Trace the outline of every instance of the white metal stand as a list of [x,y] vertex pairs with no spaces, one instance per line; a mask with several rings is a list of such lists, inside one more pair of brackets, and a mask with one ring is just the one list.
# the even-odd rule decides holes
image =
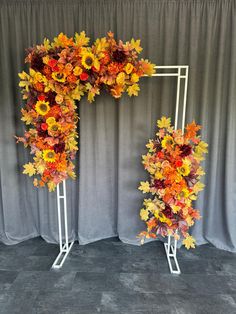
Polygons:
[[[62,184],[58,184],[57,187],[57,199],[58,219],[59,238],[59,242],[60,252],[54,262],[52,266],[52,268],[57,269],[61,268],[63,265],[72,247],[74,242],[69,243],[68,238],[68,227],[67,212],[67,208],[66,187],[66,183],[64,179],[62,183]],[[64,215],[62,215],[61,210],[61,200],[63,200],[63,211]],[[60,186],[62,185],[62,194],[60,194]],[[63,229],[62,219],[64,222],[64,227]],[[63,245],[63,239],[65,239],[65,243]],[[64,232],[64,237],[63,235]]]
[[[156,69],[161,70],[167,70],[171,72],[165,73],[156,73],[151,76],[177,77],[177,90],[176,97],[175,120],[175,126],[174,124],[175,131],[178,127],[178,123],[180,114],[180,100],[182,84],[183,82],[183,89],[184,87],[183,94],[182,111],[182,115],[181,128],[183,133],[184,131],[186,111],[187,92],[188,84],[188,76],[189,66],[185,65],[175,65],[171,66],[157,66]],[[168,241],[164,245],[165,250],[170,271],[173,274],[179,274],[181,273],[179,265],[177,258],[177,240],[172,236],[168,234]],[[172,261],[175,267],[173,268]]]
[[[51,268],[58,269],[62,267],[72,247],[74,242],[69,243],[68,238],[68,232],[67,209],[66,188],[66,184],[65,179],[62,183],[62,189],[63,187],[62,196],[60,193],[60,188],[61,184],[57,184],[57,202],[58,216],[59,238],[60,253],[59,253]],[[159,70],[174,70],[167,73],[156,73],[151,76],[164,76],[169,77],[173,76],[177,77],[177,91],[176,98],[175,121],[175,129],[177,129],[179,117],[180,93],[181,92],[182,80],[184,83],[184,94],[183,98],[182,121],[181,125],[183,133],[184,129],[186,110],[187,90],[188,80],[188,74],[189,66],[184,65],[180,66],[175,65],[173,66],[161,66],[155,67]],[[180,274],[180,270],[176,255],[177,251],[177,240],[175,240],[173,236],[168,236],[168,242],[164,244],[165,249],[168,262],[171,273],[176,274]],[[64,215],[61,214],[61,200],[63,200],[63,211]],[[175,270],[172,266],[171,260],[172,258],[175,264]],[[62,218],[64,221],[64,227],[63,229]],[[63,245],[63,238],[65,239],[65,243]],[[171,243],[173,239],[173,245]],[[64,232],[64,238],[63,235],[63,230]]]

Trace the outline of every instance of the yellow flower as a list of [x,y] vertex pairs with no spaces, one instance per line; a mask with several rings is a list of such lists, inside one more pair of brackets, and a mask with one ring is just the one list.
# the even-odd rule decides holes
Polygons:
[[182,244],[183,243],[187,249],[194,248],[195,248],[195,239],[191,236],[188,234],[187,233],[187,237],[183,240]]
[[134,67],[131,63],[127,63],[125,67],[125,72],[128,74],[130,74],[132,71]]
[[61,128],[60,124],[56,122],[51,124],[50,124],[48,128],[49,131],[56,132],[60,130]]
[[124,72],[120,72],[117,76],[116,81],[119,85],[124,85],[125,83],[125,73]]
[[58,104],[62,104],[62,103],[64,99],[62,95],[58,94],[57,94],[55,98],[56,103]]
[[95,57],[93,53],[89,52],[85,52],[82,57],[82,58],[81,62],[84,67],[84,68],[89,69],[91,69],[94,64],[95,60]]
[[182,166],[177,168],[177,171],[183,176],[188,176],[190,172],[191,168],[191,164],[185,159],[184,161],[183,159],[183,163]]
[[79,76],[83,71],[81,67],[77,66],[76,66],[73,71],[73,74],[77,76]]
[[155,179],[162,179],[163,178],[163,174],[159,171],[158,170],[155,174]]
[[49,102],[41,101],[37,101],[35,108],[36,112],[39,113],[39,114],[44,116],[45,115],[48,113],[50,109]]
[[157,126],[160,128],[169,128],[171,123],[171,119],[169,118],[167,118],[163,116],[160,120],[157,121]]
[[127,88],[128,95],[131,97],[132,95],[136,96],[138,95],[138,91],[140,91],[139,85],[135,83],[135,84],[132,85]]
[[141,220],[146,221],[149,219],[149,212],[143,208],[140,210],[140,214]]
[[61,82],[65,82],[66,78],[66,75],[63,73],[57,72],[53,72],[52,74],[52,78],[56,81]]
[[131,77],[131,82],[136,83],[139,81],[139,76],[135,73],[133,73]]
[[47,162],[55,162],[56,158],[56,154],[55,154],[54,150],[49,149],[47,150],[43,150],[43,159]]
[[187,198],[189,195],[190,194],[188,189],[187,188],[183,188],[181,192],[179,193],[178,198],[179,199],[183,198]]
[[46,123],[49,125],[51,125],[55,123],[56,123],[56,121],[54,117],[50,117],[46,119]]
[[172,137],[170,135],[166,135],[162,141],[161,143],[162,147],[166,149],[168,146],[173,145],[174,142]]

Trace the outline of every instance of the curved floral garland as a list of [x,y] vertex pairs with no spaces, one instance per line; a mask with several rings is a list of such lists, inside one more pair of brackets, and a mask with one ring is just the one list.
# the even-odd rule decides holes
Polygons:
[[25,132],[24,137],[17,137],[17,142],[23,142],[25,147],[31,147],[31,154],[35,154],[33,162],[25,164],[23,173],[30,176],[37,175],[41,178],[34,178],[34,185],[38,187],[47,185],[50,191],[55,190],[56,185],[69,176],[75,178],[74,166],[72,162],[78,149],[76,125],[78,120],[75,101],[80,99],[85,93],[89,102],[94,101],[95,96],[100,94],[101,89],[106,89],[114,98],[120,98],[123,92],[127,92],[129,96],[137,96],[140,89],[138,83],[141,76],[153,74],[155,65],[144,59],[138,60],[138,54],[143,50],[140,46],[140,40],[133,39],[129,42],[116,41],[112,32],[107,33],[107,37],[97,39],[92,46],[88,47],[89,40],[84,31],[79,34],[76,33],[74,38],[69,38],[62,33],[57,36],[51,44],[47,38],[43,44],[29,49],[26,60],[30,65],[29,74],[23,72],[19,74],[21,80],[19,85],[22,89],[23,97],[26,101],[26,105],[22,110],[22,121],[31,127]]
[[201,218],[198,210],[192,208],[192,201],[197,199],[197,194],[204,188],[204,184],[200,182],[200,178],[205,174],[199,163],[204,159],[203,155],[207,152],[207,144],[201,140],[201,137],[196,133],[202,128],[194,122],[186,126],[184,135],[181,130],[176,130],[172,127],[170,118],[163,117],[156,122],[159,130],[156,134],[156,140],[150,140],[146,146],[148,149],[148,153],[142,156],[145,169],[150,173],[150,181],[142,182],[139,188],[143,193],[150,193],[155,197],[144,199],[143,206],[140,212],[141,219],[146,222],[147,230],[140,233],[143,242],[145,238],[155,238],[159,235],[163,236],[172,235],[177,239],[183,236],[183,243],[187,249],[195,247],[195,239],[188,234],[189,229],[194,223],[195,220]]

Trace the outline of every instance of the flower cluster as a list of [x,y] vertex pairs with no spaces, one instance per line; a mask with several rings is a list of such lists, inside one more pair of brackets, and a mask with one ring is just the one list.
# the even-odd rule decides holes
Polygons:
[[196,200],[198,193],[204,188],[204,184],[200,182],[200,178],[205,174],[200,164],[204,159],[203,155],[207,152],[207,144],[201,140],[200,135],[197,134],[201,127],[194,122],[187,125],[183,134],[181,130],[176,130],[172,127],[170,118],[163,117],[156,122],[159,129],[154,140],[150,140],[146,146],[148,149],[148,153],[142,157],[144,166],[150,175],[150,181],[142,182],[139,188],[143,193],[151,193],[153,198],[144,199],[143,206],[140,212],[141,219],[146,222],[147,230],[140,233],[142,240],[146,237],[156,238],[158,234],[162,236],[172,235],[177,239],[183,236],[183,243],[187,249],[195,247],[195,239],[187,233],[196,219],[200,219],[199,211],[192,207],[192,201]]
[[46,38],[43,44],[29,49],[26,59],[30,66],[29,73],[23,72],[19,74],[21,80],[19,85],[22,89],[23,97],[26,101],[26,105],[22,110],[22,120],[31,127],[25,132],[24,137],[17,137],[18,142],[23,142],[25,147],[30,146],[31,152],[34,156],[34,161],[24,165],[24,173],[30,176],[39,175],[40,179],[34,178],[34,186],[43,186],[47,185],[50,191],[55,190],[56,185],[69,176],[75,178],[73,160],[78,149],[76,127],[78,119],[75,102],[80,100],[85,93],[89,102],[94,101],[95,96],[100,94],[100,89],[105,88],[117,99],[126,91],[129,96],[137,96],[139,89],[138,81],[141,76],[154,74],[154,65],[146,60],[138,60],[138,55],[141,51],[140,40],[132,40],[123,44],[122,40],[117,43],[112,32],[108,33],[107,37],[97,39],[91,47],[88,46],[89,40],[84,31],[79,34],[76,33],[74,38],[69,38],[62,33],[51,42]]

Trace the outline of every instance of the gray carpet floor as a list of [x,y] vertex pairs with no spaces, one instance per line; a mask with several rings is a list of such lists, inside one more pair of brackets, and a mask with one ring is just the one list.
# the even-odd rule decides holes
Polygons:
[[180,313],[187,314],[198,313],[205,314],[236,313],[236,254],[217,249],[210,245],[199,246],[194,250],[188,251],[182,247],[178,252],[178,257],[182,272],[182,275],[170,275],[162,243],[157,241],[145,245],[140,247],[124,244],[115,238],[104,240],[84,246],[80,246],[76,242],[62,269],[57,271],[49,269],[58,253],[58,246],[47,243],[40,238],[35,238],[13,246],[6,246],[0,243],[0,313],[9,314],[19,313],[24,314],[91,314],[95,313],[108,314],[131,314]]

